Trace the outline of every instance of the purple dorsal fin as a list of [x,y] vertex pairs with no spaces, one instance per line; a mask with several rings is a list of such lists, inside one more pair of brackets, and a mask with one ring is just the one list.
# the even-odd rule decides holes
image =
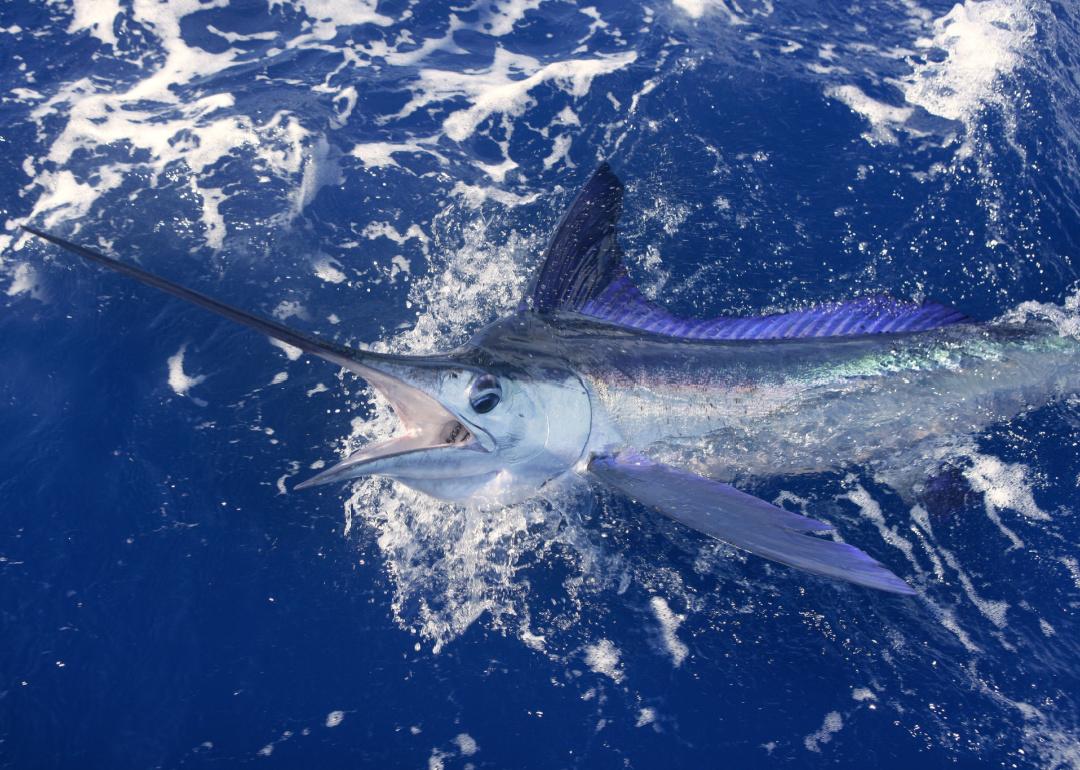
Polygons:
[[613,324],[680,338],[728,340],[807,338],[924,331],[972,320],[954,308],[934,302],[915,303],[899,301],[886,296],[874,296],[827,304],[807,309],[761,316],[721,317],[706,320],[681,318],[648,301],[625,275],[611,282],[600,294],[582,305],[577,312]]
[[673,337],[717,340],[806,338],[923,331],[972,320],[959,311],[934,302],[912,303],[881,296],[865,297],[796,311],[762,316],[691,319],[677,317],[645,298],[628,276],[617,241],[616,224],[621,213],[623,186],[608,164],[603,162],[588,180],[563,217],[548,246],[541,266],[535,275],[522,305],[544,315],[558,311],[578,313],[610,324]]

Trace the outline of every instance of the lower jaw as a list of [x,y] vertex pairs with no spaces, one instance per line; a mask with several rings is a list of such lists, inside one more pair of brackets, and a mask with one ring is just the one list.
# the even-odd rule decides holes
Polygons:
[[499,475],[498,470],[471,476],[460,476],[442,478],[417,477],[406,474],[384,474],[399,483],[416,491],[441,501],[460,504],[479,505],[497,504],[504,505],[521,500],[530,495],[518,496],[506,495],[504,491],[499,490],[496,481]]

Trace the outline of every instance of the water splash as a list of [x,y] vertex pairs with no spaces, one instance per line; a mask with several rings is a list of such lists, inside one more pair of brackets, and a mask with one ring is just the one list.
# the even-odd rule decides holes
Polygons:
[[[497,509],[443,503],[381,478],[357,481],[345,506],[346,532],[362,522],[371,529],[394,588],[393,611],[397,621],[431,643],[436,652],[486,614],[492,628],[515,634],[532,647],[543,648],[545,639],[531,626],[529,569],[547,560],[559,561],[574,576],[566,590],[572,598],[584,591],[606,557],[580,522],[591,508],[581,485],[567,484],[545,488],[540,496],[521,504]],[[482,324],[514,310],[524,288],[527,258],[538,250],[539,239],[514,232],[504,237],[493,224],[476,218],[452,236],[457,218],[449,212],[437,224],[433,242],[442,246],[454,236],[460,239],[455,249],[433,249],[428,272],[412,284],[410,299],[419,309],[412,329],[377,347],[382,350],[409,354],[447,348],[465,341]],[[352,434],[343,442],[343,452],[367,441],[390,437],[397,422],[387,402],[375,391],[366,391],[372,416],[354,421]],[[573,606],[558,622],[563,625],[573,624]]]

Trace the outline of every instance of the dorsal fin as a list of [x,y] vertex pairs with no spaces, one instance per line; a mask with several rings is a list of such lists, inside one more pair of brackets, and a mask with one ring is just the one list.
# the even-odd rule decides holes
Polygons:
[[586,183],[564,215],[548,245],[540,268],[535,275],[526,295],[533,310],[539,313],[549,313],[559,310],[580,310],[587,301],[596,297],[617,277],[625,273],[616,238],[616,224],[621,213],[623,185],[605,161],[597,169]]
[[934,302],[912,303],[881,296],[864,297],[791,312],[760,316],[693,319],[676,317],[646,298],[628,276],[617,241],[616,225],[622,209],[623,185],[605,161],[591,176],[564,215],[548,245],[542,264],[534,277],[522,306],[547,315],[558,311],[578,313],[614,325],[633,328],[657,334],[690,339],[773,339],[842,336],[923,331],[972,320],[953,308]]
[[972,322],[971,318],[952,307],[931,301],[921,303],[905,302],[881,295],[864,297],[821,305],[802,310],[758,316],[691,319],[677,317],[644,298],[628,278],[622,277],[612,282],[597,297],[586,302],[577,312],[614,325],[629,327],[657,334],[690,339],[734,340],[814,338],[925,331],[957,323]]

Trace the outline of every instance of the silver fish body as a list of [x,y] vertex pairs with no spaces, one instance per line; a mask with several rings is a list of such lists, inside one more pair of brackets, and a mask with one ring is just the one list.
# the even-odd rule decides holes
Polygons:
[[760,341],[680,341],[614,333],[583,322],[556,332],[563,355],[585,383],[592,403],[593,427],[589,452],[605,453],[629,446],[723,480],[823,472],[863,463],[895,462],[897,457],[928,446],[955,443],[1028,410],[1080,392],[1080,342],[1043,320],[1023,323],[961,324],[916,334]]

